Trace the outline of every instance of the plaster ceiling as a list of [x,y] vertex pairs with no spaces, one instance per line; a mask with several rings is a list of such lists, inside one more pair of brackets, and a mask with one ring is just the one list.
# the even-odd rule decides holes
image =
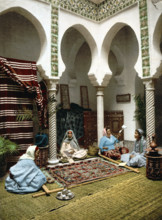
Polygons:
[[103,2],[104,1],[106,0],[89,0],[92,2],[96,4],[99,4]]

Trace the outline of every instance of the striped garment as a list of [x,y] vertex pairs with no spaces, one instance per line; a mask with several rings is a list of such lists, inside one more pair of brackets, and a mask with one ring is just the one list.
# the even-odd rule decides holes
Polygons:
[[22,61],[13,59],[4,58],[0,57],[0,135],[6,136],[11,140],[17,143],[21,148],[21,150],[25,150],[29,145],[33,143],[33,123],[32,119],[27,120],[23,121],[18,121],[16,118],[19,113],[24,113],[24,109],[28,109],[33,110],[33,100],[35,100],[37,104],[38,111],[40,124],[42,121],[43,111],[43,99],[41,91],[40,86],[37,79],[36,64],[35,62]]

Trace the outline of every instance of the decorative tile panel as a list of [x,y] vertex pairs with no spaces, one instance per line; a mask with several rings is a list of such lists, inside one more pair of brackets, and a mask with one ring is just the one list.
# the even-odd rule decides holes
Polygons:
[[103,3],[99,4],[98,9],[98,14],[97,21],[102,21],[102,20],[118,13],[122,11],[123,10],[124,10],[128,7],[129,7],[138,2],[138,0],[105,0]]
[[88,18],[93,20],[97,20],[98,7],[95,3],[85,0],[60,0],[59,3],[60,7],[64,9],[72,12],[77,14]]
[[149,48],[149,36],[148,25],[147,4],[147,0],[139,0],[139,7],[140,19],[141,37],[141,45],[142,59],[143,77],[149,76],[150,74],[150,65]]
[[50,3],[51,3],[52,10],[51,15],[51,71],[53,76],[58,76],[58,18],[59,8],[63,9],[84,17],[92,20],[98,22],[100,22],[120,12],[133,5],[138,3],[140,15],[141,40],[142,63],[143,69],[143,76],[149,76],[150,74],[149,48],[149,39],[147,11],[147,0],[106,0],[99,4],[96,4],[90,1],[86,0],[45,0],[45,2]]
[[[138,2],[138,0],[106,0],[99,4],[96,4],[88,0],[51,0],[51,2],[52,3],[53,3],[60,6],[60,8],[70,11],[77,14],[93,20],[96,21],[100,21],[119,12],[132,5]],[[50,0],[46,0],[49,1],[50,1]]]

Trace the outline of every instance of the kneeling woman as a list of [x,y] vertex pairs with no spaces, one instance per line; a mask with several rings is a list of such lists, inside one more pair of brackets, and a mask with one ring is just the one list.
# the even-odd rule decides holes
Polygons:
[[38,156],[39,154],[39,148],[35,145],[33,145],[29,147],[28,148],[26,152],[26,153],[21,156],[16,164],[10,168],[9,172],[9,176],[6,178],[5,185],[6,190],[10,192],[23,194],[37,191],[41,188],[43,184],[45,184],[47,180],[46,179],[45,175],[42,172],[37,166],[34,161]]

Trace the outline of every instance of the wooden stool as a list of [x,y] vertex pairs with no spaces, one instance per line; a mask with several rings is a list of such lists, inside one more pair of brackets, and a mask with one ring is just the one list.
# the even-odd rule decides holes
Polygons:
[[47,146],[45,147],[40,147],[39,149],[40,153],[39,151],[39,156],[36,161],[37,166],[42,167],[46,166],[47,165],[48,155],[48,151],[49,147]]

